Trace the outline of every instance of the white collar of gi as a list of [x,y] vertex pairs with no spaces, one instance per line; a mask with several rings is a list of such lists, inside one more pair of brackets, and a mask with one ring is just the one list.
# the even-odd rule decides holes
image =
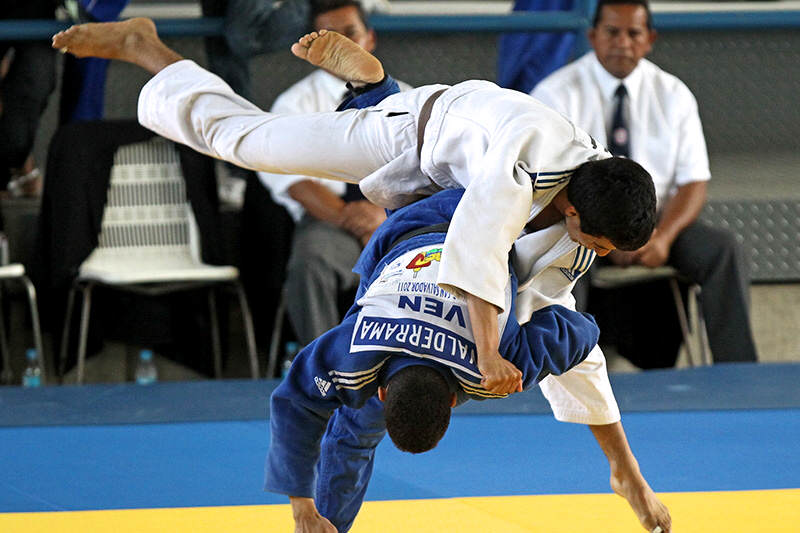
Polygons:
[[622,80],[612,75],[601,65],[594,52],[590,52],[591,56],[591,65],[594,76],[600,88],[603,98],[605,102],[613,102],[615,97],[615,93],[620,83],[624,83],[626,89],[631,102],[635,102],[638,98],[642,84],[643,72],[643,63],[648,60],[643,58],[639,62],[636,67],[627,77]]

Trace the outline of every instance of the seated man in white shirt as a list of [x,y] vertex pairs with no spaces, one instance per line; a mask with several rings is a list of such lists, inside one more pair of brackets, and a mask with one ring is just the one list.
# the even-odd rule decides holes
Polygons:
[[[356,185],[299,175],[287,175],[258,172],[261,182],[271,191],[273,199],[287,209],[295,222],[291,253],[288,264],[285,288],[287,292],[287,308],[291,323],[301,345],[306,345],[339,323],[341,295],[356,291],[359,278],[352,270],[363,246],[386,217],[383,209],[366,200]],[[336,110],[346,92],[345,81],[322,69],[318,69],[290,87],[275,100],[270,112],[282,114],[297,114]],[[363,8],[357,0],[334,0],[313,4],[310,18],[314,30],[329,29],[348,37],[369,52],[374,51],[377,39],[374,30],[370,28]],[[411,88],[401,83],[403,89]]]
[[[702,307],[714,360],[718,362],[756,361],[756,353],[748,317],[748,299],[749,281],[741,251],[730,231],[706,225],[696,220],[705,203],[707,182],[710,178],[707,150],[695,98],[682,81],[643,58],[649,53],[656,38],[651,22],[651,13],[646,0],[600,0],[588,38],[594,50],[544,79],[530,94],[559,111],[609,148],[613,154],[629,157],[643,165],[653,176],[660,215],[656,230],[648,243],[637,251],[614,251],[607,257],[615,264],[654,267],[670,265],[702,288]],[[640,297],[630,306],[635,309],[650,309],[649,316],[642,318],[655,326],[659,321],[652,301],[642,302]],[[649,359],[646,345],[632,351],[642,354],[635,362],[641,366],[669,366]],[[666,300],[661,308],[670,313],[673,306]],[[651,345],[653,336],[644,333],[642,339],[649,339]],[[638,324],[631,329],[642,330]]]

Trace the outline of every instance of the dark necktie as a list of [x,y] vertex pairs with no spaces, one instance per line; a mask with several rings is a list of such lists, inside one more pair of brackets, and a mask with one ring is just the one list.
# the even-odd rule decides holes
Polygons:
[[362,200],[366,199],[360,190],[359,186],[356,184],[347,183],[345,192],[342,198],[345,202],[350,202]]
[[608,138],[609,149],[612,155],[619,156],[630,157],[629,131],[628,126],[624,118],[624,108],[625,98],[627,95],[627,91],[624,85],[620,84],[615,93],[616,105]]

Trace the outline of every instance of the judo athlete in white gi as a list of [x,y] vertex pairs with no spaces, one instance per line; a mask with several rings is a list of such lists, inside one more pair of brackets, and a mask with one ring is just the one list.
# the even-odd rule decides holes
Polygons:
[[[613,248],[636,249],[648,239],[654,223],[655,199],[649,175],[635,163],[613,157],[569,121],[526,95],[501,89],[488,82],[473,81],[452,86],[428,86],[388,97],[377,108],[287,117],[266,113],[234,94],[221,80],[166,47],[157,37],[152,20],[134,19],[120,23],[77,26],[54,36],[53,46],[80,56],[96,56],[133,62],[155,74],[139,96],[139,119],[144,125],[169,138],[245,167],[272,172],[313,175],[359,183],[364,193],[376,203],[394,208],[445,188],[466,188],[464,196],[455,212],[443,248],[437,281],[439,287],[456,296],[466,295],[484,388],[498,394],[519,390],[519,371],[498,354],[498,312],[507,312],[506,291],[509,248],[526,226],[530,232],[516,243],[515,270],[522,272],[516,310],[517,323],[528,323],[534,310],[552,304],[573,305],[570,292],[574,278],[587,268],[595,252],[602,256]],[[561,376],[549,376],[540,385],[558,420],[588,424],[610,462],[612,488],[629,502],[643,526],[669,531],[669,513],[643,478],[625,437],[601,352],[596,346],[585,361]],[[578,176],[609,179],[617,187],[600,189],[579,199],[568,193],[568,184]],[[650,193],[629,195],[629,179],[649,181]],[[594,226],[588,212],[592,203],[611,226]]]
[[[447,190],[398,211],[379,227],[353,269],[362,277],[357,300],[340,325],[315,340],[296,357],[288,375],[271,396],[271,439],[266,468],[266,489],[291,496],[293,505],[300,499],[316,498],[318,509],[341,533],[349,530],[362,502],[372,470],[375,448],[387,431],[398,448],[418,454],[434,447],[447,429],[452,405],[471,399],[502,398],[482,387],[466,301],[441,290],[436,283],[446,228],[463,190]],[[596,344],[599,332],[591,317],[554,304],[535,312],[530,322],[519,326],[514,316],[517,276],[506,274],[505,302],[507,311],[499,317],[500,353],[522,371],[523,387],[531,388],[547,375],[563,373],[585,359]],[[376,394],[381,386],[380,396],[386,400],[386,414]],[[422,228],[423,233],[404,239],[403,235]],[[425,365],[427,375],[418,366]]]
[[[467,295],[476,322],[486,323],[486,333],[496,330],[496,313],[504,310],[503,292],[506,263],[511,246],[530,219],[546,225],[565,216],[572,239],[602,255],[614,248],[636,249],[645,243],[653,229],[628,223],[652,209],[624,191],[613,199],[607,193],[604,202],[615,210],[615,227],[599,228],[576,212],[556,212],[553,200],[575,169],[598,174],[623,170],[620,180],[635,172],[650,179],[640,165],[622,158],[608,168],[602,164],[611,155],[566,118],[526,95],[483,81],[468,81],[455,86],[431,85],[389,96],[376,108],[285,116],[265,112],[233,93],[227,83],[166,47],[157,37],[154,24],[149,19],[134,19],[116,24],[75,26],[54,36],[53,45],[78,56],[91,55],[132,62],[155,74],[140,92],[138,110],[140,122],[157,133],[205,153],[247,168],[276,173],[301,174],[358,183],[365,196],[377,205],[393,209],[447,187],[467,189],[451,226],[437,283],[450,293]],[[304,37],[292,50],[311,60],[317,57],[340,77],[371,82],[384,78],[380,61],[348,39],[331,31]],[[484,342],[483,330],[479,334],[479,364],[492,390],[503,393],[515,376],[497,353],[497,342]]]

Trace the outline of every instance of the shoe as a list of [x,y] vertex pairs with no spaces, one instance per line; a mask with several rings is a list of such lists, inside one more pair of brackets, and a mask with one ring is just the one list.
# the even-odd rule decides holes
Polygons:
[[33,198],[41,196],[42,188],[42,176],[41,172],[37,167],[26,174],[12,177],[7,184],[7,189],[10,197],[15,198],[25,197],[26,198]]
[[80,24],[92,22],[97,22],[97,19],[88,12],[78,0],[63,0],[57,10],[57,19],[62,20],[68,20],[75,24]]
[[246,186],[246,180],[241,178],[233,173],[226,163],[217,160],[215,167],[217,182],[218,197],[223,207],[229,207],[237,210],[241,209],[244,203],[244,197]]

